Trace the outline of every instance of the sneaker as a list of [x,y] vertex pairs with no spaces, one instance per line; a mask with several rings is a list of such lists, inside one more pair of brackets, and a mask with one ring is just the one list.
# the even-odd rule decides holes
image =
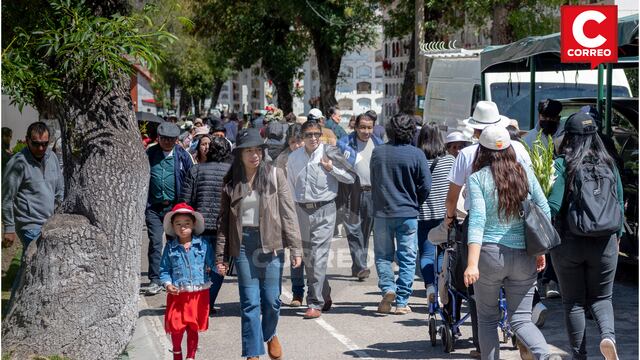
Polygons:
[[532,312],[532,321],[538,328],[542,328],[544,325],[547,313],[547,308],[543,303],[539,302],[533,307]]
[[429,285],[426,289],[426,295],[429,303],[434,303],[435,301],[435,289],[433,285]]
[[615,343],[612,339],[608,338],[604,338],[600,343],[600,350],[602,355],[604,356],[605,360],[617,360],[619,359],[617,353],[617,351]]
[[396,307],[395,315],[404,315],[412,313],[412,311],[409,305],[405,305],[407,306],[402,306]]
[[558,285],[555,281],[551,281],[545,285],[545,295],[547,299],[555,298],[559,298],[560,296],[560,292],[558,286]]
[[369,278],[371,272],[370,269],[366,268],[364,269],[359,271],[356,275],[358,279],[358,281],[365,281],[365,279]]
[[154,282],[147,287],[145,294],[147,296],[152,296],[157,294],[164,290],[164,288],[160,285]]
[[387,291],[384,295],[378,306],[378,312],[381,313],[387,314],[391,312],[392,305],[396,298],[396,295],[394,291]]

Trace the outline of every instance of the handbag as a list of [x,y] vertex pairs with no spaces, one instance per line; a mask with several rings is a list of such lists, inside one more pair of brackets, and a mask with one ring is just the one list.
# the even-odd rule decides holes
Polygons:
[[527,254],[531,256],[537,256],[545,254],[555,247],[561,244],[561,239],[551,221],[540,208],[538,205],[533,202],[530,198],[526,198],[522,204],[522,211],[521,215],[524,219],[525,241]]

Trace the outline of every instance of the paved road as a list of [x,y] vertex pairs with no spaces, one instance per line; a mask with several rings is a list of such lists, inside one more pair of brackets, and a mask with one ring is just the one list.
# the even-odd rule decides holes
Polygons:
[[[461,338],[455,343],[455,351],[449,355],[443,352],[440,340],[435,348],[428,342],[427,323],[427,311],[424,286],[418,277],[414,283],[414,294],[409,303],[415,312],[408,315],[382,315],[375,313],[380,298],[375,270],[372,266],[372,277],[364,282],[359,282],[350,276],[350,260],[346,239],[335,238],[332,245],[332,258],[328,272],[333,292],[334,307],[317,320],[302,320],[305,308],[290,308],[283,304],[278,331],[287,360],[354,359],[467,359],[472,348],[470,324],[463,325]],[[241,345],[238,291],[236,277],[227,277],[218,298],[219,310],[217,316],[211,318],[209,330],[201,335],[198,355],[199,359],[240,359]],[[616,311],[616,326],[621,359],[637,358],[638,351],[638,287],[627,284],[615,284],[614,307]],[[543,332],[553,351],[564,359],[569,359],[560,301],[555,299],[544,302],[551,309]],[[165,292],[155,296],[145,298],[141,303],[140,315],[151,319],[154,329],[148,333],[162,334],[162,325],[165,301]],[[592,359],[600,359],[598,350],[597,329],[593,321],[588,322],[588,351]],[[287,305],[291,299],[288,263],[285,268],[282,301]],[[501,354],[502,359],[519,359],[518,352],[510,349],[506,343]],[[145,233],[142,264],[142,281],[146,284],[146,246],[148,242]],[[170,343],[167,336],[162,340],[168,349]],[[137,356],[132,359],[147,359],[149,356]]]

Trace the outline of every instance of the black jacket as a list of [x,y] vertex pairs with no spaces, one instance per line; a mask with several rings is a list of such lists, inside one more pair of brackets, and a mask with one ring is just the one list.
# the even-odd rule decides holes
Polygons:
[[205,231],[217,231],[216,221],[219,213],[221,192],[223,188],[223,179],[230,167],[229,163],[208,162],[206,163],[198,164],[192,167],[184,183],[182,193],[180,197],[180,202],[186,202],[203,215],[205,222]]

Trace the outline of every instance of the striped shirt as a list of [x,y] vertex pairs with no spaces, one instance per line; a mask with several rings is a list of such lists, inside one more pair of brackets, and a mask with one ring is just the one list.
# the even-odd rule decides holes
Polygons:
[[[446,211],[445,203],[449,185],[448,175],[454,163],[455,159],[452,155],[448,154],[440,158],[432,174],[432,186],[428,197],[425,202],[421,205],[419,213],[418,220],[431,220],[442,219],[445,217]],[[428,159],[427,161],[429,169],[431,167],[432,163],[435,159]]]

